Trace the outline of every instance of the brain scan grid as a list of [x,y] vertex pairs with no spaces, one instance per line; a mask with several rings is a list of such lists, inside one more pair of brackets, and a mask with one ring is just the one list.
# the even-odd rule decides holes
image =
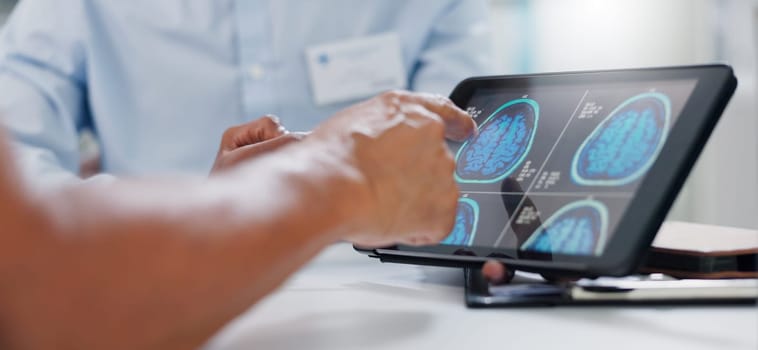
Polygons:
[[574,182],[581,185],[613,186],[626,184],[639,178],[651,165],[665,141],[669,126],[670,114],[670,103],[668,97],[659,93],[646,93],[631,98],[620,105],[602,122],[586,140],[573,158],[571,175]]
[[538,122],[539,114],[539,107],[535,101],[528,99],[519,99],[505,103],[499,108],[481,125],[479,134],[463,145],[456,156],[457,164],[455,175],[456,180],[462,183],[490,183],[500,181],[509,175],[521,164],[532,145]]
[[673,81],[625,83],[606,85],[512,88],[489,87],[474,91],[465,108],[478,124],[479,133],[465,142],[451,145],[457,163],[453,174],[462,193],[453,230],[442,244],[466,246],[476,245],[541,253],[579,255],[600,255],[626,210],[644,176],[654,164],[664,145],[677,116],[696,83],[693,79]]
[[442,243],[444,244],[463,245],[470,245],[474,238],[478,221],[479,211],[479,207],[476,201],[466,198],[461,198],[459,201],[455,224],[453,231]]
[[592,200],[584,200],[571,203],[562,208],[552,216],[523,244],[521,249],[547,253],[577,254],[586,255],[598,255],[602,253],[607,233],[608,212],[606,207],[600,202]]

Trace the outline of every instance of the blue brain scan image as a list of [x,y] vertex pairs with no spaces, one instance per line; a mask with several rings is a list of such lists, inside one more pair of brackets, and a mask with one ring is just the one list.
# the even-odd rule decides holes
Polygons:
[[539,116],[539,107],[536,101],[524,98],[511,101],[506,103],[499,108],[480,125],[478,135],[464,143],[456,155],[456,162],[455,179],[461,183],[494,183],[502,180],[512,173],[523,161],[529,152],[533,143],[537,128]]
[[573,159],[571,173],[572,180],[579,185],[590,186],[615,186],[624,185],[636,180],[646,172],[656,159],[666,139],[670,126],[671,110],[669,98],[665,94],[651,92],[638,95],[627,100],[614,109],[595,129],[579,148]]
[[604,204],[595,200],[581,200],[569,204],[563,207],[553,215],[522,245],[521,249],[536,252],[581,255],[600,255],[606,242],[608,219],[608,211]]
[[479,213],[479,206],[476,201],[468,198],[460,198],[458,204],[455,225],[452,232],[441,244],[456,245],[461,245],[468,246],[472,244],[478,223]]

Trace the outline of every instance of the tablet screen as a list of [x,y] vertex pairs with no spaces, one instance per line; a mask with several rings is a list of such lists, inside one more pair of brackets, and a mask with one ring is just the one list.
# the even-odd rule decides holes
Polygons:
[[659,155],[672,127],[695,87],[697,79],[587,85],[531,86],[524,88],[480,88],[474,91],[466,106],[467,112],[473,116],[479,127],[479,133],[465,142],[449,144],[457,162],[455,173],[461,192],[454,230],[442,243],[449,245],[486,247],[539,253],[598,256],[602,254],[618,223],[638,189],[638,185]]

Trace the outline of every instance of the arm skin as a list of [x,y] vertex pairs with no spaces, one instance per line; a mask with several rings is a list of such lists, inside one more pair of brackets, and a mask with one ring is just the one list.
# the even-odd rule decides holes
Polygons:
[[[331,160],[317,157],[299,148],[286,150],[281,155],[299,166],[291,167],[271,157],[254,161],[247,167],[268,170],[255,172],[257,181],[245,180],[241,171],[204,182],[122,183],[106,186],[65,191],[36,200],[25,200],[20,193],[7,186],[0,192],[0,198],[12,198],[13,206],[3,205],[1,217],[3,224],[19,217],[19,224],[4,233],[0,265],[2,324],[3,348],[38,349],[66,348],[187,349],[201,344],[227,322],[278,286],[284,279],[328,244],[344,236],[352,222],[348,217],[359,214],[360,206],[334,206],[349,195],[359,204],[362,191],[348,174],[314,174],[312,169],[328,168]],[[338,191],[323,192],[322,187],[338,188]],[[3,169],[8,169],[9,162],[4,158]],[[116,339],[129,342],[113,345]]]
[[23,188],[0,137],[0,217],[3,227],[0,237],[0,349],[185,349],[199,347],[225,324],[266,295],[325,246],[340,238],[369,246],[389,243],[426,244],[442,240],[452,228],[458,192],[451,175],[454,165],[443,136],[465,139],[474,130],[473,120],[443,98],[391,92],[337,114],[305,140],[290,145],[202,181],[129,182],[122,180],[109,184],[73,188],[37,195]]

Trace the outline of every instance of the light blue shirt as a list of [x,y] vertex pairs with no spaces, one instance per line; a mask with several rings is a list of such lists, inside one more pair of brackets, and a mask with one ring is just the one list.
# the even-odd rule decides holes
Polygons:
[[314,105],[304,53],[310,46],[390,32],[398,33],[409,89],[446,94],[463,78],[486,73],[490,65],[487,1],[475,0],[149,0],[24,0],[17,6],[0,38],[0,115],[18,143],[16,149],[26,174],[44,182],[75,181],[80,161],[77,132],[85,127],[92,128],[100,141],[103,171],[111,174],[130,175],[180,173],[207,174],[213,162],[224,130],[266,114],[276,114],[290,130],[308,130],[350,102],[321,106]]

